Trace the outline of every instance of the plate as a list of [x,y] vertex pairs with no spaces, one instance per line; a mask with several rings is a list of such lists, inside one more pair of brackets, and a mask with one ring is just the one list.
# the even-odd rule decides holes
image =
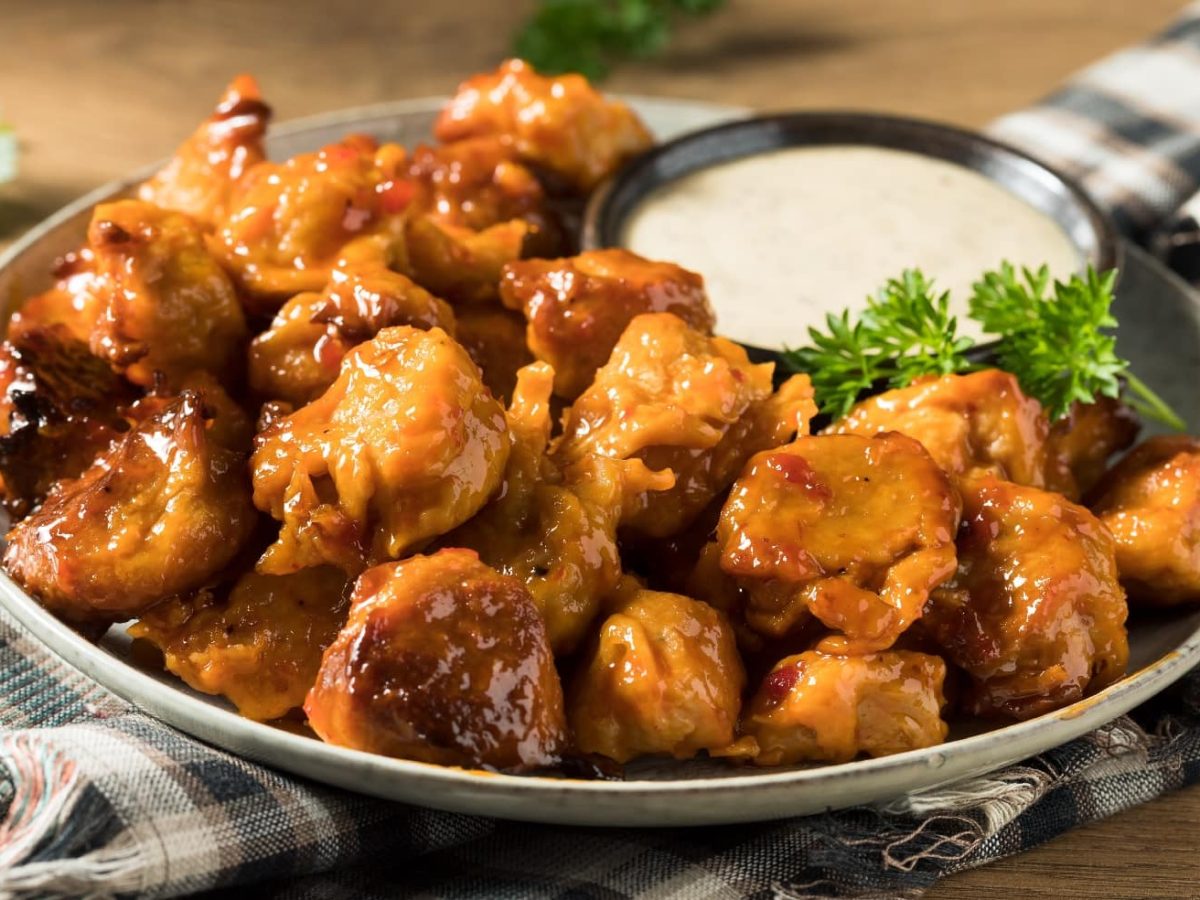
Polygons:
[[[952,741],[934,748],[838,765],[759,770],[706,761],[645,761],[629,765],[625,782],[587,781],[556,777],[502,775],[391,759],[333,746],[239,717],[224,701],[194,692],[163,672],[138,667],[123,629],[116,627],[94,645],[55,619],[6,576],[0,575],[0,604],[54,652],[124,698],[183,731],[236,754],[307,778],[371,795],[453,811],[555,824],[626,826],[680,826],[767,820],[892,799],[905,793],[993,770],[1075,738],[1122,714],[1161,691],[1200,662],[1200,610],[1185,610],[1131,622],[1131,675],[1093,697],[1040,718],[980,733],[952,732]],[[1195,430],[1200,414],[1200,301],[1185,285],[1140,251],[1128,247],[1116,312],[1123,320],[1121,348],[1141,376],[1182,412]],[[48,284],[52,259],[81,242],[91,205],[120,194],[146,175],[142,173],[99,189],[49,218],[0,258],[0,296],[9,304]],[[352,130],[410,144],[425,139],[440,101],[412,101],[358,109],[300,121],[277,129],[268,145],[273,157],[314,149]],[[634,99],[634,104],[662,139],[738,116],[738,110],[695,103]]]

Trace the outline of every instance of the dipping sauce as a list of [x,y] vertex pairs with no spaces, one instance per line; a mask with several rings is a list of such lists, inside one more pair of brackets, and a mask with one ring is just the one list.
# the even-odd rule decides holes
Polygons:
[[670,260],[702,274],[717,316],[719,333],[741,342],[771,349],[806,344],[808,325],[823,326],[826,313],[863,307],[865,298],[907,268],[920,267],[940,291],[949,290],[961,334],[981,335],[965,315],[973,281],[1005,259],[1019,267],[1049,265],[1052,275],[1063,279],[1086,265],[1078,248],[1057,222],[988,178],[966,167],[911,152],[868,146],[830,145],[781,149],[701,169],[654,191],[631,213],[623,234],[623,245],[648,258]]

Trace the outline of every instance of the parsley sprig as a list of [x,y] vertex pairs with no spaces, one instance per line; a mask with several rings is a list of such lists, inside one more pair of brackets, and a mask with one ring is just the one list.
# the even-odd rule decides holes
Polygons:
[[[1181,417],[1129,370],[1129,363],[1116,352],[1116,320],[1111,311],[1116,272],[1077,274],[1064,282],[1052,281],[1047,267],[1017,270],[1006,262],[996,271],[986,272],[974,286],[969,303],[970,315],[985,332],[999,337],[994,364],[1016,375],[1024,391],[1039,400],[1054,420],[1068,414],[1074,402],[1093,403],[1101,396],[1118,397],[1126,386],[1126,401],[1144,416],[1183,430]],[[827,317],[826,331],[809,328],[811,346],[785,352],[784,361],[791,369],[810,373],[820,409],[834,418],[846,415],[863,392],[877,386],[901,387],[924,375],[942,375],[980,368],[967,354],[975,344],[970,338],[957,336],[957,319],[949,313],[949,294],[935,295],[932,283],[919,270],[907,270],[897,279],[891,279],[853,324],[848,311]]]
[[537,10],[516,35],[514,42],[514,52],[544,74],[579,72],[594,81],[603,80],[612,64],[621,57],[649,57],[662,50],[668,42],[675,19],[680,15],[697,16],[710,12],[723,4],[726,0],[542,0]]
[[785,360],[793,369],[809,373],[822,411],[834,417],[845,415],[863,392],[880,383],[892,388],[906,385],[921,375],[932,373],[943,375],[967,370],[973,366],[964,354],[974,344],[969,338],[957,336],[957,319],[949,313],[949,293],[934,294],[933,283],[917,270],[905,270],[899,278],[889,280],[877,296],[868,299],[867,308],[852,325],[848,310],[826,317],[827,332],[809,328],[812,346],[785,352]]

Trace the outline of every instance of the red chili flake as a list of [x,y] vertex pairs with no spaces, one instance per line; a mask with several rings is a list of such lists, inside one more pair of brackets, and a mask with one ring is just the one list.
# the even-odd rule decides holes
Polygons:
[[412,182],[404,180],[390,180],[379,185],[377,191],[380,197],[380,204],[384,212],[388,214],[395,214],[404,210],[411,202],[415,193],[415,187]]
[[796,664],[775,670],[767,675],[763,683],[763,691],[772,704],[776,705],[782,702],[800,679],[802,665]]
[[817,499],[827,499],[832,496],[831,491],[820,479],[807,460],[802,457],[787,453],[775,453],[766,458],[767,468],[781,475],[787,482],[801,486],[807,493],[811,494]]

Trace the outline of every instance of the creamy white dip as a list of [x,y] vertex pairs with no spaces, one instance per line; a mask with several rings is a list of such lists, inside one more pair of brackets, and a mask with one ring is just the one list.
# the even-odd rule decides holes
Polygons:
[[876,147],[834,146],[788,148],[699,170],[655,191],[634,211],[625,227],[622,244],[643,256],[676,262],[703,275],[718,318],[717,332],[742,342],[772,348],[806,343],[808,325],[823,325],[825,313],[861,307],[865,297],[906,268],[919,267],[943,290],[950,290],[961,333],[979,335],[965,315],[971,285],[981,273],[1004,260],[1036,268],[1044,263],[1061,279],[1086,264],[1065,231],[1053,220],[988,178],[965,167],[913,153]]

